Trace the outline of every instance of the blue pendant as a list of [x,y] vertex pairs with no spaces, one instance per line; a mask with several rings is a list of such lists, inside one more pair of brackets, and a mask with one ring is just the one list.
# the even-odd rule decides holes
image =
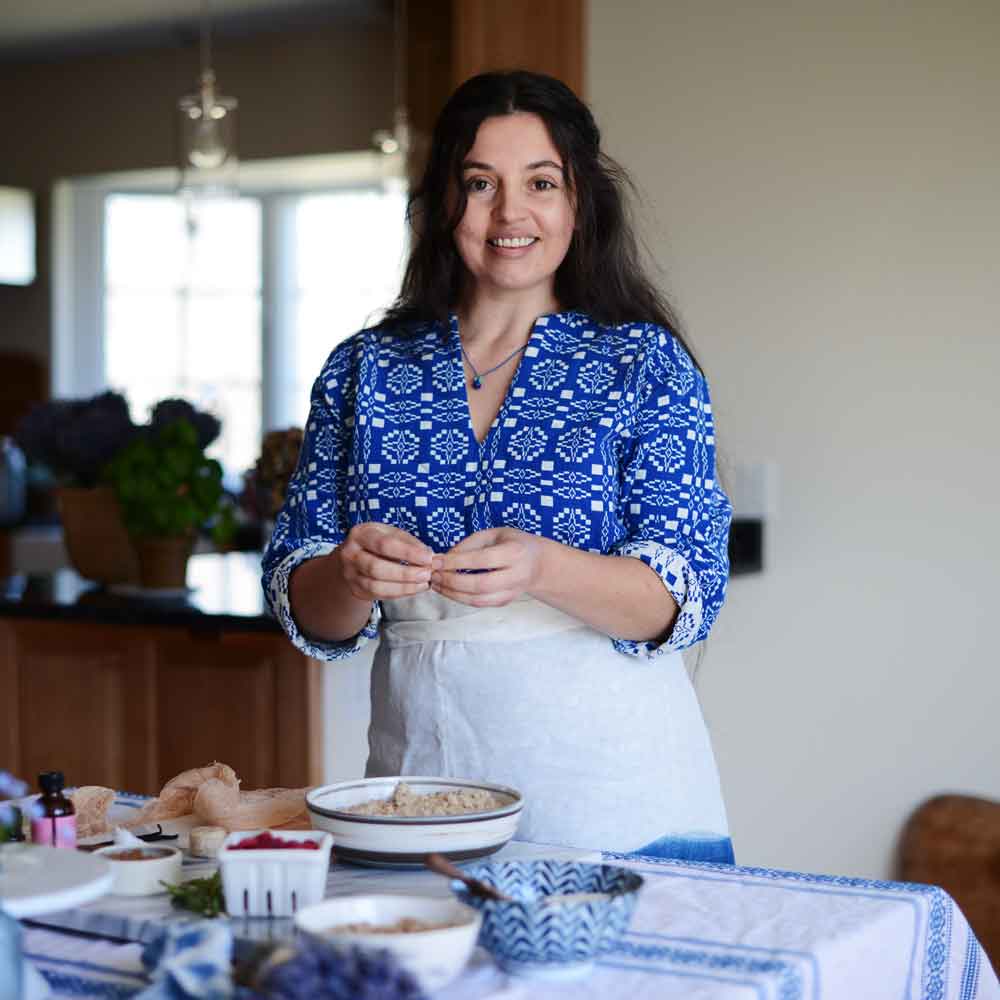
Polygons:
[[482,387],[482,380],[478,375],[473,378],[472,383],[472,387],[477,390]]

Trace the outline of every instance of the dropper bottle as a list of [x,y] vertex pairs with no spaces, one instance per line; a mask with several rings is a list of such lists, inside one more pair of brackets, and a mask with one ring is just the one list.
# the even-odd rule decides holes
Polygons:
[[63,773],[59,771],[48,771],[38,774],[38,783],[42,794],[35,804],[35,811],[31,821],[31,835],[33,843],[62,848],[75,849],[77,841],[77,823],[74,806],[71,800],[63,794],[65,782]]

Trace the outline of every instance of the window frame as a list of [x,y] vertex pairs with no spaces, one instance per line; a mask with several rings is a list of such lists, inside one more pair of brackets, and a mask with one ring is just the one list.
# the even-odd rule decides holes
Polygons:
[[[288,395],[277,390],[282,381],[292,382],[292,359],[281,345],[287,343],[295,306],[283,290],[296,287],[293,232],[295,203],[300,197],[377,189],[405,191],[406,185],[399,158],[364,152],[249,162],[240,165],[239,194],[261,200],[261,395],[262,432],[303,423],[304,415],[289,413]],[[161,195],[177,194],[177,169],[165,168],[55,181],[53,192],[51,395],[54,399],[88,396],[107,390],[104,359],[105,199],[119,193]]]

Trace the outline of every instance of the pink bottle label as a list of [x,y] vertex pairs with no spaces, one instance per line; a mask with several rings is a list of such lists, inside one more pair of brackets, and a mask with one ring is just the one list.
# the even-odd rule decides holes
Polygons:
[[33,818],[31,822],[31,837],[33,843],[63,848],[75,849],[77,841],[77,827],[75,814],[66,816]]

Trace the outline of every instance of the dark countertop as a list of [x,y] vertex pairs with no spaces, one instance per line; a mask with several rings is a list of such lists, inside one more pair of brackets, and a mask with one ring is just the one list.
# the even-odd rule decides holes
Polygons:
[[36,575],[19,574],[0,579],[0,617],[89,622],[109,624],[175,626],[233,631],[279,631],[279,626],[266,607],[260,583],[260,553],[234,552],[194,555],[188,566],[188,593],[169,596],[153,596],[120,586],[102,587],[67,569]]
[[[125,592],[124,587],[101,587],[66,568],[45,574],[20,574],[0,579],[0,617],[139,625],[180,626],[213,630],[273,632],[281,631],[265,604],[260,583],[260,552],[234,552],[193,555],[188,568],[189,593],[167,596]],[[733,523],[729,544],[732,576],[762,571],[763,566],[762,521],[737,519]]]

